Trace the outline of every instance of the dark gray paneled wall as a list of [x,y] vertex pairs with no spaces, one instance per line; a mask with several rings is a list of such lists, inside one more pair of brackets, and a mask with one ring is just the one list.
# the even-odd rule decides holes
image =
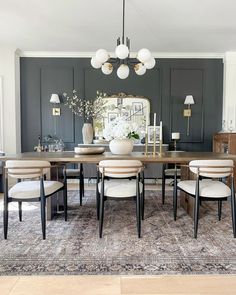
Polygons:
[[[68,108],[61,102],[61,117],[52,117],[52,106],[49,101],[52,93],[58,93],[63,102],[62,93],[65,91],[69,93],[75,88],[81,97],[90,99],[95,97],[97,89],[112,94],[123,92],[128,94],[141,95],[150,99],[151,105],[151,113],[157,112],[158,119],[162,118],[164,126],[164,143],[170,143],[171,133],[180,131],[181,137],[179,148],[185,150],[207,151],[212,149],[212,135],[221,129],[222,115],[223,77],[223,64],[221,59],[158,59],[156,68],[148,71],[145,75],[140,77],[133,73],[125,80],[118,79],[115,72],[108,76],[102,74],[100,70],[93,70],[90,65],[90,59],[78,58],[21,58],[21,119],[22,141],[22,151],[31,151],[37,143],[38,134],[42,136],[56,132],[65,141],[67,149],[72,149],[74,145],[82,142],[81,130],[83,122],[82,118],[72,115]],[[187,119],[183,117],[184,99],[187,94],[193,94],[195,103],[192,107],[192,116],[190,120],[190,136],[186,136]]]

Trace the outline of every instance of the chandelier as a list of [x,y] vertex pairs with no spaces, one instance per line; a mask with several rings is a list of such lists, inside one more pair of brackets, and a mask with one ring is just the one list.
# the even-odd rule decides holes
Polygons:
[[127,36],[125,40],[125,0],[123,0],[123,12],[122,33],[122,37],[117,39],[117,46],[115,49],[115,58],[111,58],[109,54],[105,49],[101,49],[97,50],[95,55],[91,59],[91,64],[93,68],[97,69],[101,68],[102,72],[106,75],[110,75],[113,71],[114,68],[117,68],[117,76],[121,79],[126,79],[129,75],[131,69],[133,69],[136,74],[141,76],[145,74],[147,69],[153,69],[156,63],[154,58],[149,50],[145,48],[139,50],[137,54],[136,58],[130,58],[130,40]]

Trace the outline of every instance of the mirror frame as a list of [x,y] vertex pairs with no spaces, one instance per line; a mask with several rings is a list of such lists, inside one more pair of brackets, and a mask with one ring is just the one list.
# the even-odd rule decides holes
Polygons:
[[[111,98],[114,102],[110,106],[110,111],[109,109],[104,112],[102,118],[93,119],[93,126],[95,138],[102,138],[102,131],[108,123],[120,115],[122,112],[121,107],[119,110],[119,102],[122,106],[127,104],[127,109],[123,108],[123,114],[127,112],[127,120],[138,123],[140,127],[138,128],[145,133],[146,124],[146,120],[148,120],[148,125],[150,125],[150,108],[151,108],[149,99],[143,96],[132,95],[121,92],[120,93],[107,96],[105,99],[108,101],[107,103],[109,106],[109,99],[111,102]],[[137,111],[133,114],[135,106],[134,105],[136,99]],[[142,106],[144,101],[146,102],[146,106]],[[128,99],[132,99],[133,100],[127,103]],[[123,101],[126,100],[126,102]]]

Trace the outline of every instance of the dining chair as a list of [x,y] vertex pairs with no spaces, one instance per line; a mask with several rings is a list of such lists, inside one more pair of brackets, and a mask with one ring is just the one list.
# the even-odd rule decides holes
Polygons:
[[136,202],[136,213],[137,227],[138,237],[141,238],[141,219],[144,220],[144,169],[143,165],[140,161],[136,160],[104,160],[99,162],[97,173],[97,183],[96,187],[97,205],[97,217],[99,220],[99,237],[102,238],[103,227],[104,213],[104,203],[108,198],[120,200],[125,200],[133,198]]
[[[175,175],[174,192],[174,220],[176,220],[177,214],[177,190],[180,190],[195,198],[194,207],[194,238],[197,238],[198,227],[199,213],[199,206],[201,201],[218,201],[218,212],[219,220],[221,217],[222,201],[225,201],[229,198],[231,198],[231,207],[232,223],[234,239],[236,236],[236,216],[234,180],[234,176],[233,172],[234,164],[233,160],[193,160],[187,165],[182,165],[189,167],[190,171],[196,176],[196,180],[184,180],[177,183],[177,175]],[[230,179],[230,188],[227,184],[227,179]]]
[[[22,221],[22,202],[40,202],[42,234],[44,240],[46,237],[46,199],[59,191],[63,191],[64,213],[65,217],[65,221],[67,221],[67,187],[65,165],[51,165],[49,161],[17,160],[7,160],[4,169],[5,178],[4,199],[4,238],[7,239],[8,227],[8,204],[11,202],[18,202],[19,214],[19,220]],[[51,169],[56,167],[58,179],[61,168],[63,171],[63,178],[62,182],[58,180],[45,180],[46,174],[50,173]],[[9,177],[18,181],[14,184],[9,190],[8,181]]]
[[79,190],[80,202],[80,206],[82,206],[82,200],[84,196],[84,181],[83,164],[81,163],[77,165],[79,165],[79,168],[66,168],[66,175],[67,179],[78,179],[79,181]]
[[174,170],[176,169],[172,167],[171,168],[169,164],[163,164],[162,167],[162,203],[164,206],[165,202],[165,195],[166,179],[171,179],[174,181],[170,183],[174,183],[175,174],[177,171],[177,179],[180,179],[181,175],[181,171],[180,169]]

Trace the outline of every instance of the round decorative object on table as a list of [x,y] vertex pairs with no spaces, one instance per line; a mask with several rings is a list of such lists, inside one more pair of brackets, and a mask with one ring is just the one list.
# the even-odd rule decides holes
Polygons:
[[104,153],[105,149],[104,147],[75,147],[74,150],[75,153],[81,155],[97,154],[101,154]]
[[84,123],[82,130],[83,139],[83,143],[86,144],[91,144],[93,140],[93,128],[91,123]]
[[130,154],[132,152],[133,148],[133,140],[131,139],[114,139],[110,141],[109,146],[110,150],[113,154],[122,155]]

